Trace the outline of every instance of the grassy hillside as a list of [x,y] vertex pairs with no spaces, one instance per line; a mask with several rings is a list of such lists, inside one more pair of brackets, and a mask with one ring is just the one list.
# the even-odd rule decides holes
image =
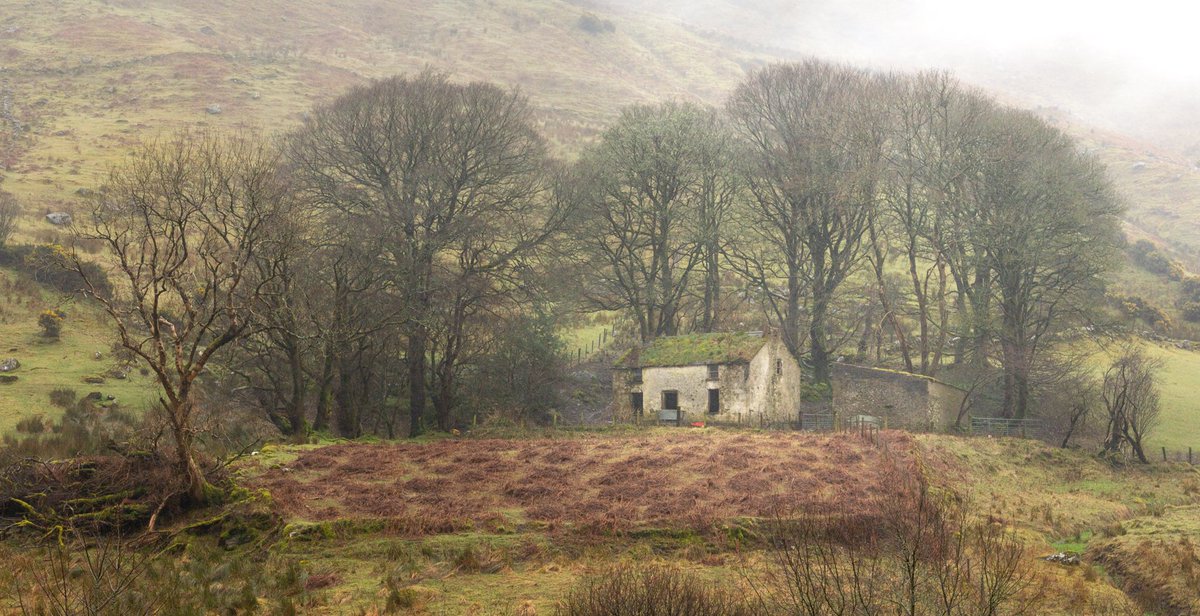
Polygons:
[[[0,268],[0,360],[15,358],[21,362],[20,369],[6,374],[18,379],[10,383],[0,383],[0,435],[10,432],[22,418],[41,415],[48,420],[55,420],[64,410],[50,402],[49,392],[58,389],[72,389],[78,398],[97,391],[106,396],[110,395],[126,410],[141,411],[156,400],[153,379],[131,369],[123,379],[113,377],[119,372],[125,373],[123,363],[113,356],[106,317],[92,306],[70,301]],[[55,307],[66,314],[60,339],[51,341],[43,336],[37,322],[39,312]],[[103,383],[86,383],[84,378],[103,379]]]
[[[444,0],[416,3],[388,3],[365,0],[331,3],[312,0],[263,2],[136,0],[117,1],[77,0],[35,4],[6,0],[0,3],[0,50],[4,57],[0,77],[16,121],[29,129],[27,140],[3,153],[8,172],[4,188],[25,200],[32,215],[70,207],[76,190],[100,184],[107,167],[138,141],[182,125],[277,129],[292,127],[312,104],[335,97],[353,84],[373,78],[434,67],[464,79],[484,79],[519,87],[531,96],[546,134],[563,149],[574,149],[625,104],[676,97],[718,102],[748,67],[764,59],[744,52],[735,52],[669,23],[611,17],[612,31],[588,32],[579,23],[587,11],[572,3],[555,0]],[[28,220],[23,227],[28,235],[42,228],[41,221]]]

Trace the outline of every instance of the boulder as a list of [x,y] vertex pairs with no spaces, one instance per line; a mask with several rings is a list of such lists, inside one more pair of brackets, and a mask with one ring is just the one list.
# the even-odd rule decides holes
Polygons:
[[105,383],[105,378],[100,376],[86,376],[82,379],[84,383],[93,384],[101,384]]
[[15,382],[20,378],[14,375],[0,375],[0,384],[10,384]]
[[208,26],[204,26],[199,29],[200,33],[208,36],[212,36],[216,35],[216,31],[212,27]]
[[208,114],[217,115],[222,113],[222,109],[221,105],[213,103],[207,106],[205,110]]
[[1043,558],[1043,560],[1060,564],[1072,566],[1081,564],[1079,554],[1060,552],[1058,553],[1052,554]]
[[9,372],[14,371],[19,368],[21,364],[16,358],[10,358],[0,361],[0,372]]
[[69,225],[72,221],[72,217],[69,213],[63,212],[53,212],[46,215],[46,219],[52,224],[57,225]]

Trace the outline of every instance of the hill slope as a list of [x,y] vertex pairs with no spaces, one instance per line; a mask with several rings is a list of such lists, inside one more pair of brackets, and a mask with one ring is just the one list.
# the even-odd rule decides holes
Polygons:
[[270,0],[250,5],[233,1],[73,0],[35,5],[6,0],[0,3],[0,82],[5,100],[11,101],[13,126],[24,125],[27,137],[0,156],[10,173],[4,189],[19,194],[35,213],[68,206],[75,190],[99,184],[108,165],[137,141],[181,125],[279,129],[294,125],[311,106],[368,79],[433,67],[463,79],[484,79],[522,88],[532,99],[547,135],[562,148],[576,148],[581,137],[592,133],[625,104],[675,97],[718,102],[748,67],[764,58],[728,49],[673,24],[596,16],[597,33],[580,20],[590,13],[571,3],[554,0],[479,1],[466,0],[402,3],[355,0],[340,2]]

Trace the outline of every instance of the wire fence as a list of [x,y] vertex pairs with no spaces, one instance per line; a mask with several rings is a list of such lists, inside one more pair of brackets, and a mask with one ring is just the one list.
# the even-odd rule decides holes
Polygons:
[[618,338],[618,330],[617,323],[615,322],[599,332],[595,337],[569,351],[569,358],[573,365],[579,365],[598,357],[605,358],[609,357],[609,351]]

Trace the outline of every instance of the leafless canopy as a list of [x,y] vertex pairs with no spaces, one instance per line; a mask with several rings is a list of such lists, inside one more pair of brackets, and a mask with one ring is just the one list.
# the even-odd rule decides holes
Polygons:
[[187,481],[187,494],[197,501],[205,500],[207,485],[193,454],[195,434],[193,420],[197,380],[218,351],[248,333],[253,323],[252,313],[267,280],[253,274],[257,260],[280,252],[268,248],[274,240],[273,229],[286,214],[289,191],[278,170],[278,154],[258,136],[221,137],[204,133],[183,132],[147,145],[114,170],[104,191],[95,199],[91,215],[75,223],[79,238],[102,242],[114,258],[119,280],[113,298],[100,293],[78,254],[73,261],[91,294],[113,318],[121,345],[136,355],[153,373],[161,389],[160,403],[173,436],[181,475]]

